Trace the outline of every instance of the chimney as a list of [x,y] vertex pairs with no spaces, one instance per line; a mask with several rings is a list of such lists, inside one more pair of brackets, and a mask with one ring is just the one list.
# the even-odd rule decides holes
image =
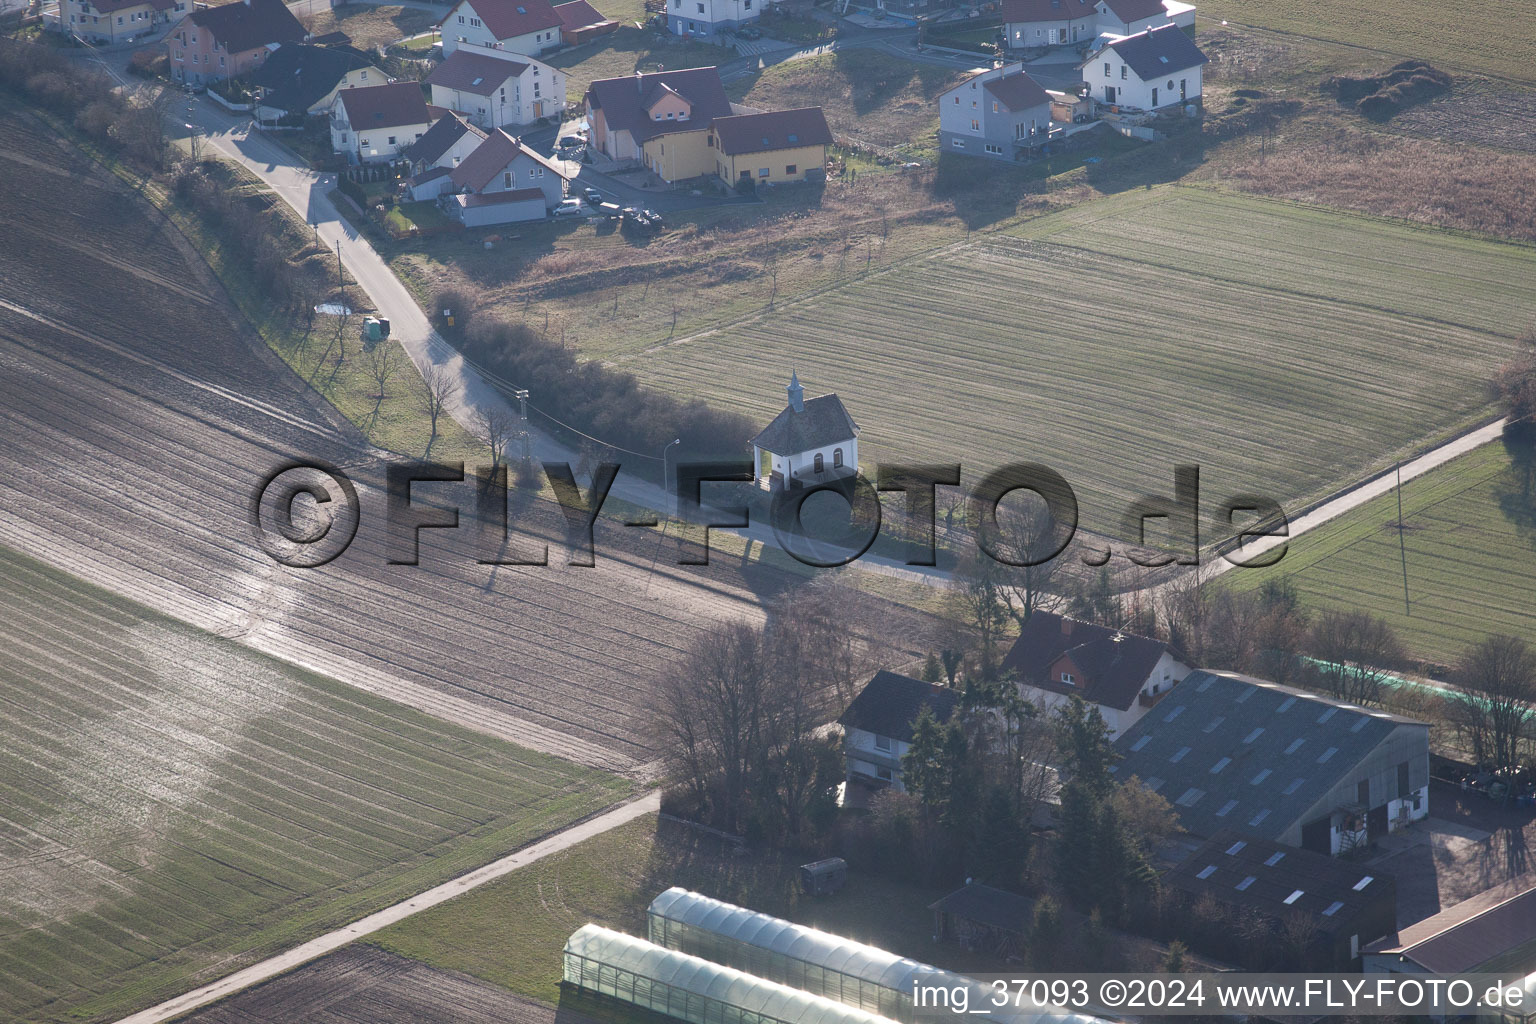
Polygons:
[[791,381],[787,387],[789,405],[796,412],[803,412],[803,389],[798,380],[796,373],[793,369]]
[[1064,637],[1070,637],[1072,633],[1074,624],[1073,620],[1065,616],[1061,617],[1061,632]]

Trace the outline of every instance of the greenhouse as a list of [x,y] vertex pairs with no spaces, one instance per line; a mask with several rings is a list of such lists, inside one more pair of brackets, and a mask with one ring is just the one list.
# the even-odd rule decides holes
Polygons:
[[914,1022],[913,985],[971,988],[972,1015],[1020,1024],[1095,1024],[1096,1018],[1053,1007],[1008,1007],[993,1014],[977,1014],[974,1008],[987,1006],[993,990],[977,981],[870,946],[675,887],[654,898],[647,911],[649,939],[658,946],[698,956],[906,1024]]
[[802,991],[751,976],[743,972],[590,923],[571,935],[564,949],[564,981],[584,990],[608,996],[694,1024],[892,1024],[872,1014]]

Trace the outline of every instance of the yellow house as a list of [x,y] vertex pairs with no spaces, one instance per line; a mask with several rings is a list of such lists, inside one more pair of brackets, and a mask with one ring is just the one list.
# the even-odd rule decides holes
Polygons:
[[709,145],[710,130],[702,124],[698,130],[685,132],[673,132],[652,138],[643,144],[642,159],[644,166],[669,183],[715,173],[716,169],[713,151]]
[[833,141],[830,129],[820,106],[714,118],[711,124],[707,145],[713,153],[714,172],[729,184],[737,185],[750,180],[755,184],[770,184],[819,179],[824,176],[828,147]]

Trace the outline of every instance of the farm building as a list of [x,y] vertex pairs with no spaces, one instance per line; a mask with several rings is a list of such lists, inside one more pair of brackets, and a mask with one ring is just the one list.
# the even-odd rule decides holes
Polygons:
[[[654,944],[731,966],[762,978],[834,1000],[885,1019],[911,1024],[915,1017],[911,994],[914,981],[973,989],[972,1006],[987,1005],[974,993],[990,991],[979,982],[881,949],[675,887],[654,898],[647,911],[648,936]],[[1016,1024],[1098,1024],[1095,1018],[1050,1009],[1032,1014],[1027,1006],[1005,1011],[1002,1017]]]
[[1169,24],[1129,36],[1110,39],[1080,66],[1095,98],[1108,105],[1141,110],[1154,110],[1200,101],[1203,67],[1209,59],[1180,27]]
[[824,178],[827,148],[833,141],[831,131],[820,106],[714,118],[707,145],[716,153],[717,173],[726,183],[752,182],[756,184],[775,184]]
[[455,111],[482,129],[528,126],[547,116],[557,116],[564,111],[566,100],[564,74],[535,59],[504,51],[478,48],[459,48],[436,66],[426,80],[433,104]]
[[340,90],[332,104],[330,128],[333,151],[347,156],[350,163],[391,162],[425,135],[436,119],[426,103],[419,85],[413,81]]
[[856,474],[858,470],[857,425],[835,392],[807,400],[794,371],[787,387],[788,405],[751,441],[758,486],[768,490],[805,487]]
[[561,22],[562,41],[570,45],[578,45],[591,39],[616,31],[620,24],[615,20],[606,18],[586,0],[568,0],[553,7]]
[[1178,0],[1096,0],[1096,32],[1101,35],[1128,36],[1171,23],[1178,26],[1192,37],[1195,29],[1195,6]]
[[548,0],[460,0],[446,14],[439,26],[445,59],[461,48],[486,48],[504,50],[517,54],[536,56],[562,45],[562,19]]
[[1536,972],[1536,874],[1528,873],[1444,910],[1370,945],[1363,954],[1365,972],[1375,973],[1458,974],[1474,972],[1526,975]]
[[1114,743],[1122,759],[1111,769],[1121,781],[1134,776],[1170,801],[1184,827],[1195,836],[1208,837],[1230,827],[1262,838],[1326,854],[1348,853],[1366,846],[1372,839],[1429,815],[1428,724],[1233,673],[1198,670],[1190,674],[1150,713],[1128,728]]
[[906,676],[881,670],[869,681],[851,703],[839,720],[846,732],[847,777],[850,787],[856,784],[878,789],[890,787],[900,792],[905,790],[902,778],[902,758],[910,747],[913,734],[912,726],[925,706],[940,723],[947,722],[959,704],[959,692]]
[[591,146],[618,163],[642,163],[671,182],[716,172],[716,162],[706,140],[711,120],[732,114],[732,108],[716,68],[710,67],[631,75],[594,81],[585,95],[585,111],[591,131]]
[[329,111],[338,91],[342,89],[387,84],[389,80],[368,55],[352,47],[285,43],[276,49],[250,77],[250,83],[261,92],[256,113],[263,120],[294,116],[325,114]]
[[[1200,936],[1202,922],[1190,922],[1175,930],[1200,944],[1209,955],[1238,962],[1253,971],[1277,970],[1358,971],[1362,949],[1373,941],[1396,932],[1396,880],[1377,869],[1367,870],[1343,860],[1224,829],[1163,875],[1164,887],[1179,895],[1184,912],[1211,900],[1227,913],[1222,923],[1203,922],[1210,935]],[[1233,936],[1253,931],[1237,922],[1256,918],[1265,927],[1258,940],[1238,945]]]
[[168,52],[171,75],[175,81],[198,85],[247,74],[262,63],[279,44],[303,42],[307,35],[305,28],[280,0],[243,0],[215,7],[191,6],[191,10],[167,35],[164,45]]
[[1168,695],[1192,670],[1169,643],[1039,610],[1029,617],[1001,666],[1015,676],[1021,696],[1042,709],[1058,707],[1075,695],[1096,706],[1113,738],[1132,725]]
[[1013,160],[1048,140],[1052,116],[1052,97],[1024,71],[1020,62],[976,73],[938,96],[940,119],[939,139],[943,152]]
[[612,997],[690,1024],[887,1024],[880,1017],[802,990],[771,982],[745,972],[588,923],[568,938],[564,951],[563,981],[582,990]]

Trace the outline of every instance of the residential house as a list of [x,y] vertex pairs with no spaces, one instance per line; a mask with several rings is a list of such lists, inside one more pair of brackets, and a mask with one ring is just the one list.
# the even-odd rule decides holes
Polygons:
[[1346,854],[1429,814],[1428,724],[1233,673],[1198,670],[1186,677],[1154,710],[1126,729],[1113,744],[1122,758],[1112,769],[1120,781],[1135,776],[1171,803],[1186,831],[1208,838],[1226,827],[1323,854]]
[[285,43],[278,47],[250,76],[250,83],[261,92],[256,111],[260,120],[275,120],[283,117],[328,114],[339,90],[387,84],[390,80],[374,63],[369,55],[349,46],[326,47],[300,43]]
[[1439,912],[1368,946],[1363,956],[1364,972],[1449,975],[1476,973],[1501,974],[1513,978],[1536,973],[1536,873],[1526,873]]
[[913,724],[926,706],[939,723],[947,722],[959,704],[961,695],[956,691],[888,671],[879,671],[862,689],[839,720],[845,731],[845,751],[848,782],[878,789],[885,788],[906,791],[902,781],[902,758],[910,748],[913,735]]
[[534,57],[562,45],[562,19],[548,0],[458,0],[439,25],[444,58],[463,47],[500,49]]
[[667,31],[680,36],[711,37],[758,20],[765,0],[667,0]]
[[1097,13],[1096,28],[1099,35],[1127,36],[1171,23],[1177,25],[1193,38],[1195,27],[1195,6],[1178,0],[1097,0],[1095,7]]
[[535,59],[506,51],[461,47],[438,63],[426,80],[433,104],[458,112],[483,129],[528,126],[546,117],[558,117],[563,114],[566,102],[564,74]]
[[752,441],[753,463],[757,468],[757,486],[769,490],[812,486],[855,474],[858,469],[857,437],[859,428],[836,394],[827,394],[807,400],[794,371],[787,387],[788,405]]
[[1087,45],[1097,36],[1098,13],[1092,0],[1002,0],[1003,31],[1006,49],[1022,50],[1064,45]]
[[1162,701],[1192,670],[1167,642],[1038,610],[1031,615],[1000,666],[1016,680],[1021,696],[1043,709],[1054,709],[1076,696],[1097,707],[1113,739]]
[[968,881],[965,885],[928,905],[934,920],[933,934],[937,940],[958,942],[968,949],[985,949],[997,956],[1012,957],[1025,953],[1033,925],[1036,900],[975,881]]
[[153,31],[192,8],[192,0],[61,0],[59,16],[61,28],[91,44],[113,44],[129,42]]
[[281,44],[303,42],[307,36],[306,30],[281,0],[239,0],[218,7],[196,7],[175,26],[165,40],[171,75],[176,81],[197,85],[247,74],[256,68]]
[[591,39],[616,31],[619,26],[618,21],[605,17],[585,0],[569,0],[555,4],[554,9],[561,20],[561,39],[569,45],[578,45]]
[[[1296,971],[1343,972],[1360,970],[1362,952],[1371,942],[1396,933],[1397,899],[1395,878],[1375,866],[1368,870],[1348,861],[1290,847],[1259,836],[1223,829],[1162,876],[1163,888],[1176,898],[1186,914],[1204,902],[1213,902],[1237,918],[1262,920],[1269,938],[1244,943],[1236,936],[1202,950],[1208,955],[1238,963],[1252,971],[1292,970]],[[1180,928],[1181,935],[1199,936],[1201,928]]]
[[1110,39],[1080,66],[1094,97],[1104,103],[1138,110],[1153,110],[1201,101],[1202,68],[1209,60],[1183,29],[1172,23],[1129,36]]
[[411,176],[405,184],[411,199],[419,201],[436,198],[453,190],[450,174],[473,152],[486,137],[485,133],[456,114],[450,112],[437,120],[427,132],[400,155],[410,164]]
[[716,68],[711,67],[671,71],[647,73],[595,81],[588,87],[584,103],[590,131],[590,146],[608,158],[621,163],[639,163],[671,182],[715,173],[718,165],[708,141],[710,124],[715,118],[730,116],[733,111]]
[[1052,116],[1052,100],[1049,94],[1024,71],[1022,63],[1014,63],[976,73],[939,95],[940,123],[939,137],[942,151],[1007,160],[1016,159],[1048,140]]
[[714,150],[718,176],[729,184],[743,183],[775,184],[824,178],[828,147],[834,140],[821,107],[806,107],[785,110],[717,117],[711,123],[707,145]]
[[501,128],[489,133],[483,141],[449,173],[453,193],[454,211],[466,226],[474,227],[542,218],[563,199],[566,185],[565,172],[560,164],[538,153]]
[[415,82],[400,82],[369,87],[345,89],[338,92],[331,108],[331,139],[334,152],[347,155],[349,162],[373,163],[395,161],[409,147],[425,135],[437,118],[425,101],[419,84]]

